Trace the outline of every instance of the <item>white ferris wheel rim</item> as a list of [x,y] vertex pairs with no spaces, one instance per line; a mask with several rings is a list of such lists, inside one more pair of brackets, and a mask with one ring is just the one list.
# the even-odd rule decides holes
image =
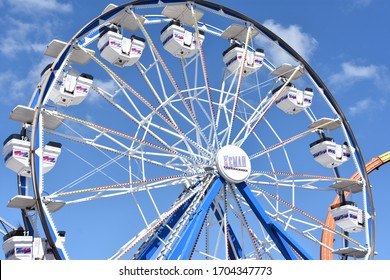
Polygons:
[[[153,177],[138,177],[138,181],[131,180],[126,184],[115,181],[111,185],[105,186],[106,190],[117,190],[126,186],[138,185],[131,191],[118,192],[118,195],[128,194],[132,192],[143,191],[149,192],[148,188],[153,189],[167,188],[176,184],[192,185],[192,192],[185,195],[167,211],[161,213],[152,197],[152,206],[158,213],[159,221],[155,220],[146,224],[145,229],[131,239],[124,247],[141,241],[140,236],[144,238],[160,225],[184,204],[196,199],[195,194],[205,189],[200,187],[196,181],[212,183],[207,174],[219,175],[228,182],[218,193],[222,196],[230,197],[230,202],[240,206],[243,197],[236,194],[231,185],[246,182],[256,197],[262,197],[266,200],[273,200],[275,204],[283,204],[291,210],[283,212],[275,210],[281,217],[279,221],[286,228],[295,229],[288,224],[296,218],[288,213],[301,211],[295,204],[294,199],[286,201],[259,187],[259,183],[289,188],[295,186],[304,188],[317,182],[336,180],[330,176],[320,176],[295,173],[291,167],[288,171],[271,169],[267,171],[258,171],[254,164],[244,172],[239,170],[243,165],[241,158],[255,161],[263,156],[268,158],[272,151],[279,149],[286,155],[287,163],[291,165],[289,157],[284,146],[321,128],[317,126],[283,140],[276,131],[271,132],[280,142],[275,145],[265,145],[255,130],[262,119],[272,131],[273,127],[264,116],[274,107],[275,99],[270,98],[258,107],[253,106],[243,98],[250,87],[241,87],[242,71],[236,75],[238,80],[230,83],[230,87],[239,84],[235,91],[230,89],[225,91],[208,85],[207,78],[194,87],[182,90],[177,84],[167,65],[160,56],[161,47],[156,47],[159,38],[149,41],[147,37],[146,42],[156,61],[160,62],[160,69],[168,78],[160,78],[160,83],[170,81],[175,92],[161,95],[157,107],[147,100],[143,100],[141,94],[113,71],[104,69],[103,65],[96,55],[89,53],[94,60],[119,84],[134,96],[150,109],[148,114],[137,113],[131,116],[132,121],[138,118],[136,125],[142,128],[144,132],[137,131],[134,135],[126,135],[121,132],[58,111],[49,113],[92,129],[100,135],[110,134],[116,137],[127,138],[132,144],[131,148],[135,147],[132,157],[140,163],[164,167],[181,175],[162,176],[157,180]],[[41,85],[41,91],[34,94],[29,107],[37,108],[32,126],[32,151],[38,151],[44,134],[42,108],[47,102],[48,92],[58,77],[57,73],[64,69],[73,43],[85,49],[90,43],[86,39],[101,26],[104,26],[105,21],[126,10],[130,12],[141,10],[149,6],[178,4],[178,1],[163,1],[158,4],[151,1],[136,1],[115,8],[96,18],[79,31],[58,56],[53,64],[51,74]],[[299,70],[304,69],[314,84],[322,91],[325,102],[337,116],[337,120],[341,122],[344,135],[350,146],[354,147],[353,159],[366,184],[368,179],[360,151],[352,131],[342,111],[326,86],[306,61],[282,40],[262,25],[230,9],[204,1],[191,1],[195,8],[201,8],[208,12],[223,11],[225,17],[249,23],[264,36],[278,42],[279,45],[299,62],[299,67],[293,68],[294,74],[286,78],[289,82]],[[45,200],[54,199],[64,194],[65,190],[58,190],[50,195],[42,197],[44,175],[39,162],[43,159],[32,156],[32,180],[40,214],[45,227],[50,228],[54,223],[45,205]],[[117,158],[111,157],[104,166],[94,166],[97,173],[126,155],[124,150],[116,149],[95,143],[91,145],[91,139],[57,133],[57,136],[78,141],[95,149],[117,153]],[[218,163],[218,151],[224,151],[228,154],[232,145],[240,150],[239,164],[232,168],[237,168],[236,173],[224,169],[226,164]],[[262,147],[262,152],[251,154],[241,148],[247,138],[256,139],[258,145]],[[370,233],[366,229],[370,245],[367,249],[368,255],[372,255],[375,247],[375,238],[374,215],[371,214],[370,221],[372,225]],[[110,103],[116,97],[96,87],[97,93],[117,109],[121,109],[114,101]],[[365,209],[366,213],[374,213],[371,190],[363,186],[364,192],[370,201]],[[148,67],[142,64],[137,67],[148,86]],[[173,116],[181,117],[183,121],[195,128],[192,129],[182,129]],[[46,234],[49,242],[55,250],[58,236],[54,233]],[[67,258],[65,246],[58,246],[57,257]],[[198,68],[202,68],[202,63],[209,63],[200,54],[196,55]],[[169,133],[179,140],[169,142],[159,135]],[[226,128],[238,122],[242,127],[235,136],[233,129]],[[209,125],[201,124],[197,114],[206,118]],[[222,122],[218,123],[224,116],[226,130],[219,131]],[[209,99],[216,92],[222,95],[220,100]],[[245,226],[245,214],[237,219]],[[264,234],[264,244],[269,242],[269,235]],[[122,248],[112,256],[122,256]],[[161,119],[166,126],[158,130]],[[230,108],[219,109],[223,104],[229,104]],[[229,203],[225,203],[225,211],[229,211]],[[212,133],[223,135],[214,139]],[[277,220],[278,218],[267,211],[269,216]],[[196,25],[195,30],[199,34],[200,25]],[[247,36],[245,45],[246,51],[249,45]],[[268,71],[272,71],[272,65],[269,61]],[[72,191],[70,187],[66,186],[69,195]],[[253,112],[240,112],[244,108]],[[348,239],[343,233],[337,232],[344,238]],[[204,67],[203,76],[208,77]],[[145,152],[136,150],[145,147]],[[55,135],[56,131],[50,131],[50,135]],[[305,177],[300,181],[294,177]],[[156,157],[165,158],[159,162]],[[223,209],[213,211],[223,213]],[[206,113],[198,110],[211,110]],[[208,35],[216,30],[210,29]],[[313,229],[318,221],[314,220]],[[263,181],[256,178],[268,178]],[[92,199],[88,197],[83,200],[88,201]],[[229,231],[226,223],[225,232]],[[184,66],[189,67],[193,61]],[[281,175],[286,177],[280,181]],[[181,103],[175,110],[175,105]],[[184,114],[181,109],[187,110]],[[355,242],[363,247],[360,242]],[[238,104],[244,106],[239,108]]]

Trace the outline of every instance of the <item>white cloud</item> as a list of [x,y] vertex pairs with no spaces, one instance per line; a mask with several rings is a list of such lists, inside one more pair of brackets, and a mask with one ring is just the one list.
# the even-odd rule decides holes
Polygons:
[[8,71],[0,73],[0,88],[7,88],[7,98],[1,98],[0,102],[4,104],[9,104],[17,102],[29,100],[29,96],[31,96],[36,86],[40,80],[40,73],[44,68],[51,60],[47,58],[43,58],[37,65],[32,66],[28,72],[22,77],[18,74],[12,71]]
[[7,88],[7,98],[2,98],[1,97],[0,102],[4,104],[9,104],[13,103],[18,100],[26,100],[26,90],[28,82],[24,79],[22,79],[19,77],[14,73],[10,71],[6,71],[8,72],[4,72],[0,73],[0,87],[3,88]]
[[[46,45],[39,42],[39,38],[33,38],[32,34],[37,34],[41,30],[42,26],[40,28],[37,24],[24,22],[14,19],[8,19],[10,28],[6,29],[6,31],[1,40],[0,45],[0,53],[7,57],[13,57],[17,55],[21,52],[38,52],[43,53]],[[45,36],[44,32],[38,36]],[[46,24],[42,25],[45,26]]]
[[101,88],[107,92],[111,94],[114,94],[115,91],[118,90],[118,85],[112,80],[108,80],[104,81],[102,80],[96,79],[95,78],[94,83],[97,87]]
[[332,75],[329,77],[330,84],[337,88],[352,86],[356,83],[363,81],[370,81],[378,88],[382,89],[386,91],[390,90],[390,77],[388,69],[386,66],[376,65],[371,64],[369,65],[358,65],[352,62],[345,62],[341,64],[341,69],[339,72]]
[[[23,96],[20,85],[20,81],[22,81],[22,79],[18,79],[14,73],[10,71],[5,71],[7,72],[0,72],[0,87],[2,88],[6,88],[8,89],[8,93],[7,98],[1,98],[0,100],[3,102],[9,101],[11,99],[17,99]],[[14,83],[19,81],[19,83]]]
[[[318,46],[317,40],[308,34],[302,31],[300,26],[296,25],[291,25],[286,27],[278,23],[271,19],[267,19],[263,24],[265,26],[273,32],[287,43],[307,61],[311,58]],[[270,59],[276,66],[280,65],[283,63],[291,63],[292,61],[291,57],[277,47],[273,45],[272,46],[266,45],[267,49],[271,47],[269,55],[267,52],[266,54]],[[262,44],[267,43],[260,40],[262,40],[259,35],[259,43]]]
[[378,100],[373,100],[372,97],[368,97],[368,98],[361,100],[357,102],[352,106],[348,107],[348,111],[351,116],[355,116],[361,114],[365,114],[369,112],[375,112],[382,109],[386,107],[386,100],[382,99]]
[[339,82],[345,81],[349,81],[365,79],[370,79],[375,78],[378,74],[378,67],[374,65],[363,66],[359,66],[354,64],[350,62],[346,62],[341,65],[342,69],[342,71],[332,76],[332,81]]
[[353,0],[353,5],[356,7],[366,7],[370,5],[372,1],[373,0]]
[[[2,39],[0,43],[0,53],[9,58],[9,57],[13,58],[23,52],[38,52],[43,53],[47,43],[52,36],[53,32],[58,25],[58,13],[71,12],[73,8],[72,4],[61,3],[57,0],[0,0],[0,6],[2,2],[8,6],[4,8],[8,11],[7,12],[4,17],[0,18],[0,24],[6,24],[7,28],[3,29]],[[22,14],[29,14],[28,18]]]
[[[93,84],[94,82],[94,85],[110,94],[114,94],[117,89],[118,91],[118,87],[116,83],[112,80],[108,80],[104,81],[99,79],[94,79]],[[101,100],[100,96],[91,89],[90,92],[88,99],[87,98],[88,102],[93,103],[99,102]]]
[[73,7],[71,4],[67,3],[62,3],[56,0],[10,0],[8,1],[11,6],[13,10],[20,12],[29,13],[29,14],[34,13],[39,11],[40,13],[45,12],[50,12],[67,13],[73,11]]

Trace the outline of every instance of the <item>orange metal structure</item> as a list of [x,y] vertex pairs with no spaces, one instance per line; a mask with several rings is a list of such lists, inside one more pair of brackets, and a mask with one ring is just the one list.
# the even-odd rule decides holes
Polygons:
[[[370,173],[384,164],[390,161],[390,151],[385,153],[372,159],[367,163],[366,162],[366,167],[367,173]],[[333,248],[334,242],[334,233],[323,229],[322,238],[322,243],[331,248]],[[333,256],[332,251],[325,247],[321,246],[320,256],[322,260],[333,260]],[[327,217],[325,221],[326,226],[334,230],[336,228],[336,224],[330,212],[330,208],[329,206]],[[360,174],[356,173],[351,176],[351,179],[357,181],[361,179]],[[331,205],[339,203],[340,198],[338,194]],[[349,192],[345,192],[345,197],[349,196]]]

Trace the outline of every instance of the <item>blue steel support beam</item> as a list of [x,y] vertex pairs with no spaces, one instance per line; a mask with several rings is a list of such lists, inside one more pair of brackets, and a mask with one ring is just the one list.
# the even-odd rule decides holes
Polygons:
[[22,195],[28,195],[27,190],[27,182],[26,177],[22,176],[20,176],[18,175],[19,194]]
[[302,258],[307,260],[312,259],[308,253],[300,246],[284,231],[280,228],[278,224],[273,223],[264,210],[245,182],[241,182],[243,183],[236,184],[237,188],[245,199],[256,216],[270,236],[273,240],[275,244],[281,252],[283,256],[287,259],[298,259],[298,258],[290,247],[291,246]]
[[[18,194],[21,195],[28,195],[27,190],[27,182],[26,177],[20,176],[18,174],[17,178],[18,186]],[[33,228],[29,220],[29,218],[28,213],[26,209],[21,209],[21,213],[24,225],[24,229],[25,227],[26,231],[29,231],[30,235],[33,236],[34,232]]]
[[[227,227],[228,229],[228,233],[231,238],[233,244],[236,255],[235,255],[232,247],[230,246],[229,245],[228,251],[230,260],[232,260],[236,259],[237,254],[238,259],[242,259],[242,249],[234,232],[229,223]],[[222,221],[223,217],[222,218],[218,211],[215,211],[216,205],[215,201],[211,204],[211,208],[215,215],[220,225],[222,225]],[[220,204],[217,204],[221,212],[222,214],[223,212],[222,208]],[[225,232],[225,228],[223,226],[223,232]]]
[[222,187],[223,183],[222,179],[218,177],[214,182],[209,188],[206,194],[192,218],[186,226],[184,231],[180,239],[169,254],[165,257],[170,260],[174,260],[178,259],[185,260],[189,259],[190,256],[197,237],[201,229],[203,222],[210,207],[213,201]]
[[194,194],[190,199],[177,210],[167,221],[167,222],[160,226],[155,235],[151,240],[149,240],[147,244],[136,259],[139,260],[149,260],[160,246],[162,242],[160,241],[166,239],[170,232],[170,228],[174,228],[177,223],[188,208],[195,196]]

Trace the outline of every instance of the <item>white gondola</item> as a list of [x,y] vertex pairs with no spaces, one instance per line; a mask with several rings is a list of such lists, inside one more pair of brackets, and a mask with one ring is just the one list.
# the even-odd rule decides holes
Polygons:
[[4,162],[6,167],[12,170],[18,174],[22,176],[31,177],[31,170],[29,162],[29,155],[30,143],[26,137],[23,137],[19,134],[12,134],[4,141],[3,152]]
[[[234,72],[241,66],[244,55],[245,49],[242,45],[235,43],[223,52],[223,61],[230,72]],[[247,76],[255,72],[261,68],[263,64],[264,57],[265,57],[263,49],[259,49],[253,50],[248,48],[246,57],[246,61],[244,65],[243,76]]]
[[101,56],[112,64],[121,67],[130,66],[137,62],[140,58],[142,54],[145,47],[145,39],[139,37],[134,35],[130,38],[123,37],[119,30],[115,28],[108,28],[102,32],[101,36],[98,42],[98,47],[100,51]]
[[325,137],[310,144],[310,151],[316,161],[325,167],[329,168],[333,168],[338,166],[349,160],[351,156],[352,150],[347,144],[341,145],[334,142],[332,138]]
[[93,76],[83,73],[81,75],[77,76],[68,73],[64,75],[63,79],[57,83],[54,89],[50,92],[49,98],[54,102],[59,105],[66,106],[77,105],[81,103],[86,97],[93,83]]
[[56,142],[49,142],[44,146],[43,153],[43,172],[44,174],[48,172],[53,168],[57,161],[59,155],[60,155],[62,146],[60,143]]
[[[5,260],[55,260],[52,250],[48,244],[47,240],[43,238],[35,237],[28,235],[28,233],[21,228],[9,232],[6,236],[4,236],[3,250],[5,255]],[[65,242],[65,232],[60,231],[59,234],[61,242]]]
[[[312,102],[313,95],[313,91],[311,88],[307,88],[303,91],[298,89],[291,83],[285,87],[282,92],[278,97],[275,103],[278,108],[289,114],[296,114],[310,106],[311,106]],[[277,93],[283,85],[278,87],[272,91],[273,94]]]
[[[166,50],[176,57],[183,58],[188,58],[193,56],[197,51],[197,47],[196,32],[193,33],[184,29],[184,28],[179,21],[172,21],[162,29],[160,38],[163,46],[165,50]],[[199,31],[199,38],[200,42],[203,42],[205,37],[202,31]]]
[[333,217],[336,224],[345,231],[350,232],[359,232],[364,229],[363,222],[363,217],[362,210],[357,207],[353,202],[348,201],[346,202],[331,206],[331,213]]
[[[31,177],[31,168],[29,159],[29,155],[30,143],[27,138],[22,136],[18,134],[13,134],[4,141],[3,154],[5,166],[15,172],[20,176]],[[57,159],[61,152],[61,144],[56,142],[49,142],[43,149],[43,173],[47,173],[53,168],[57,161]]]

